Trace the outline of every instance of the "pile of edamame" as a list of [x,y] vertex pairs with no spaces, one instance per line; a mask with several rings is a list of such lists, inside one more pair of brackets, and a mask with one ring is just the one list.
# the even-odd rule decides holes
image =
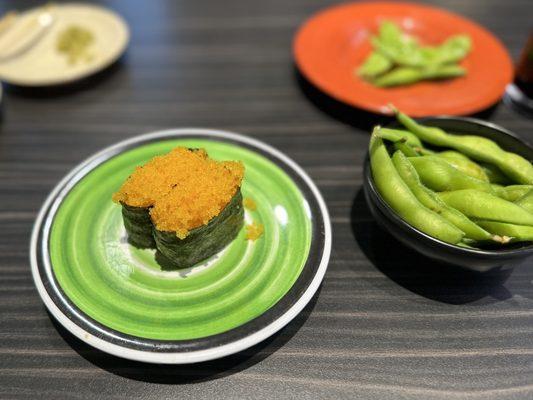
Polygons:
[[503,246],[511,242],[533,241],[533,166],[529,161],[518,155],[504,150],[492,140],[480,136],[451,134],[439,128],[422,125],[391,106],[398,121],[407,129],[392,129],[375,127],[371,137],[369,149],[372,174],[376,188],[386,203],[403,219],[417,229],[445,242],[465,247]]
[[453,35],[438,46],[421,46],[417,39],[402,32],[399,26],[391,21],[383,21],[380,26],[378,35],[370,37],[373,50],[357,71],[358,75],[378,87],[389,87],[413,84],[420,81],[446,79],[466,75],[466,70],[458,64],[471,51],[471,41],[468,35]]

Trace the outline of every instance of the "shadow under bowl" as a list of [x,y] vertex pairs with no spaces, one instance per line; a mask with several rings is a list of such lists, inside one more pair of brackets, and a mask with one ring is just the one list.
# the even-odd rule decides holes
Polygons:
[[[533,243],[517,243],[501,249],[473,249],[456,246],[432,237],[415,228],[402,219],[383,199],[375,186],[372,175],[368,152],[364,163],[363,180],[365,199],[373,216],[381,227],[390,233],[405,245],[438,262],[462,267],[473,271],[484,272],[498,268],[503,269],[509,269],[527,263],[533,255]],[[515,134],[494,124],[471,118],[449,117],[432,117],[419,120],[424,124],[439,127],[451,133],[458,134],[466,134],[482,136],[493,140],[506,150],[519,154],[529,160],[533,160],[533,147],[521,139]],[[397,128],[397,124],[392,124]]]

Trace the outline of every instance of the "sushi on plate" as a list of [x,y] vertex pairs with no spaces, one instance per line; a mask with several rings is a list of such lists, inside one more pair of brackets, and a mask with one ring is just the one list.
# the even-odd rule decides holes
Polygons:
[[244,216],[242,195],[240,190],[244,174],[244,165],[238,161],[218,161],[210,158],[204,149],[177,147],[167,154],[155,157],[144,165],[137,167],[113,196],[113,201],[121,205],[123,220],[130,244],[142,248],[156,248],[174,268],[190,267],[214,255],[236,238],[244,223]]

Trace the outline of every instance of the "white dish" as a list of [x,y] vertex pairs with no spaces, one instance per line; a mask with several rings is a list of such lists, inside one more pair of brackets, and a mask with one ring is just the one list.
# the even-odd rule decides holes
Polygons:
[[[124,52],[129,41],[129,30],[125,21],[117,14],[103,7],[81,3],[67,3],[53,6],[53,11],[55,19],[54,23],[39,41],[30,50],[11,60],[0,63],[0,80],[7,83],[22,86],[46,86],[70,83],[92,75],[106,68],[115,62]],[[87,62],[81,62],[71,65],[64,54],[59,53],[56,49],[57,36],[66,28],[73,25],[83,27],[90,30],[94,36],[94,42],[90,48],[92,59]],[[29,18],[40,10],[32,9],[23,13],[20,18]]]

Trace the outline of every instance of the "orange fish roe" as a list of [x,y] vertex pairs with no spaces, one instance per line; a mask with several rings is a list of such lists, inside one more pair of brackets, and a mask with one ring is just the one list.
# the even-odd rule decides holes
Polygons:
[[216,161],[209,158],[204,150],[192,150],[179,146],[166,155],[156,157],[143,166],[137,168],[113,197],[114,202],[121,202],[134,207],[151,207],[150,212],[152,221],[157,229],[161,231],[175,231],[177,236],[182,239],[186,237],[190,230],[208,223],[211,219],[219,214],[229,202],[241,185],[244,173],[244,167],[242,163],[234,161]]
[[264,231],[264,227],[263,224],[258,223],[255,221],[251,223],[253,224],[249,224],[245,226],[246,230],[246,239],[254,241],[261,237]]
[[255,211],[257,208],[257,206],[255,202],[252,198],[244,198],[243,200],[243,204],[245,208],[249,209],[251,211]]

